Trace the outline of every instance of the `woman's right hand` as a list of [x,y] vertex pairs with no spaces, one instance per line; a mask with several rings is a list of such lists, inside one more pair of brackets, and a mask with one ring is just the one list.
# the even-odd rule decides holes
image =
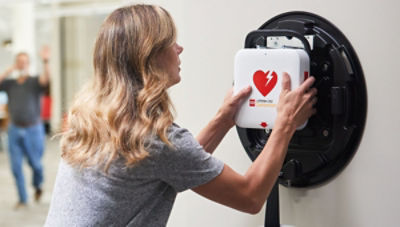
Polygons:
[[289,75],[285,71],[283,74],[282,89],[279,102],[277,108],[278,115],[276,121],[276,127],[282,127],[289,130],[293,133],[299,127],[304,124],[305,121],[314,114],[316,113],[316,109],[314,107],[317,101],[316,95],[317,93],[317,89],[311,87],[315,81],[315,77],[310,77],[305,81],[297,88],[292,91],[291,88],[291,83]]

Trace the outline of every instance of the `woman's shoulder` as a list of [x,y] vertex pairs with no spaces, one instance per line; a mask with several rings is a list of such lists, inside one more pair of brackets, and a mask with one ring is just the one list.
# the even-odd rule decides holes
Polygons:
[[174,123],[173,123],[169,129],[168,132],[168,138],[173,144],[181,142],[185,140],[194,140],[194,137],[192,133],[187,129],[183,127],[180,127],[178,124]]
[[172,147],[167,145],[164,141],[162,141],[160,137],[157,136],[153,137],[148,141],[151,149],[151,153],[164,150],[168,150],[172,149],[175,150],[179,150],[183,148],[188,147],[198,146],[198,144],[196,140],[192,134],[189,130],[183,127],[180,127],[178,124],[174,123],[168,128],[167,133],[168,140],[172,145]]
[[169,140],[173,145],[176,150],[185,150],[189,149],[189,150],[202,148],[201,147],[201,146],[198,142],[194,136],[189,130],[174,123],[170,128],[169,135],[168,133]]

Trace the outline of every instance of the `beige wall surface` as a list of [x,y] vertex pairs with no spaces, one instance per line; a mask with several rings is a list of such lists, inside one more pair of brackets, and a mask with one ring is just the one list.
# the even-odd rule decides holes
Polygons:
[[[181,58],[181,70],[182,82],[170,90],[177,112],[177,123],[189,129],[193,134],[197,134],[216,112],[228,90],[232,86],[233,74],[233,59],[236,52],[243,47],[246,34],[257,28],[273,16],[290,11],[298,10],[311,12],[326,18],[337,26],[348,38],[357,52],[364,71],[368,92],[368,116],[363,138],[356,154],[350,164],[333,180],[321,186],[309,189],[281,188],[280,198],[281,204],[281,223],[294,225],[298,227],[355,227],[398,226],[396,218],[400,202],[398,176],[400,172],[400,121],[399,117],[400,107],[400,91],[398,87],[400,80],[397,68],[399,60],[400,44],[398,40],[400,34],[399,15],[400,3],[395,0],[378,1],[346,0],[329,1],[325,0],[290,0],[284,1],[244,0],[154,0],[139,2],[154,3],[164,6],[174,16],[179,32],[178,41],[184,48]],[[248,215],[214,203],[197,195],[190,190],[179,194],[167,226],[176,227],[226,227],[252,227],[261,226],[264,222],[264,210],[257,215]],[[239,172],[244,174],[251,163],[240,143],[236,131],[231,130],[214,155]],[[67,43],[78,42],[80,49],[67,52],[64,60],[75,59],[89,64],[90,60],[87,54],[91,52],[93,34],[87,34],[92,23],[78,18],[67,22],[66,26],[81,27],[84,31],[74,36],[68,33],[65,37],[76,37]],[[72,67],[64,73],[73,78],[76,84],[60,84],[60,73],[54,73],[52,89],[59,91],[61,86],[68,86],[66,91],[74,92],[92,68],[79,68],[74,62],[65,62]],[[60,42],[58,20],[54,20],[57,28],[53,35],[54,43]],[[61,105],[57,105],[54,111],[59,119],[61,114]],[[61,70],[60,63],[52,63],[54,68]],[[54,100],[61,100],[59,93],[52,93],[57,95]],[[115,1],[117,5],[127,1]],[[86,47],[88,52],[81,53]]]
[[[338,177],[324,185],[310,189],[281,188],[281,223],[295,225],[299,227],[353,227],[398,226],[397,215],[400,202],[400,184],[397,180],[400,172],[398,161],[400,157],[400,101],[398,67],[400,46],[398,39],[400,35],[399,15],[400,3],[394,0],[384,1],[341,0],[335,1],[296,0],[280,1],[251,0],[247,1],[231,0],[210,1],[177,0],[175,1],[151,1],[162,5],[172,13],[178,26],[180,42],[185,49],[181,56],[182,80],[180,84],[170,90],[178,113],[177,122],[196,134],[215,113],[221,103],[226,92],[232,86],[233,68],[233,59],[235,52],[243,46],[245,35],[272,17],[281,13],[296,10],[312,12],[326,18],[337,26],[348,38],[357,52],[364,71],[368,92],[368,116],[363,138],[356,154],[351,162]],[[178,198],[168,225],[170,226],[259,226],[263,224],[264,213],[254,216],[240,213],[213,203],[190,192],[183,192]],[[234,130],[232,130],[214,154],[239,172],[244,173],[250,164]]]

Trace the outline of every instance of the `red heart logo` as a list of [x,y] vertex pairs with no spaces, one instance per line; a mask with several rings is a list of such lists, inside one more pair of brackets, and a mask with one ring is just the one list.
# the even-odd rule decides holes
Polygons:
[[270,75],[270,71],[268,71],[265,73],[261,70],[257,70],[253,75],[253,80],[256,87],[264,97],[267,96],[276,85],[277,81],[277,74],[274,70]]

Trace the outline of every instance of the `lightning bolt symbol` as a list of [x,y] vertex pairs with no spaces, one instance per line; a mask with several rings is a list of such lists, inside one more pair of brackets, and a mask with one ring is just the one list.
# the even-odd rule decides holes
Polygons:
[[273,78],[272,73],[270,74],[268,70],[267,75],[266,77],[267,81],[265,85],[266,87],[268,85],[272,78]]

